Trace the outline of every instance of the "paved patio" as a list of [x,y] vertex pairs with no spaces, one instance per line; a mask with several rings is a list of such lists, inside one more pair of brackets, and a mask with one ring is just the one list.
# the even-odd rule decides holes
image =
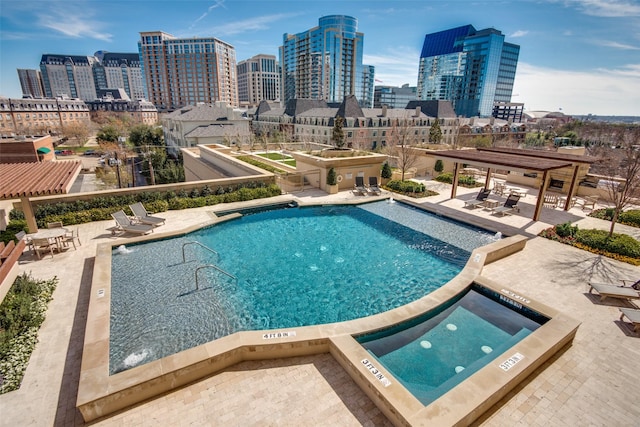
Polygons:
[[[612,299],[603,304],[588,292],[587,282],[592,279],[606,282],[640,277],[640,269],[534,236],[539,230],[570,219],[585,228],[608,228],[608,223],[587,217],[578,207],[567,212],[545,209],[539,222],[532,222],[526,203],[534,203],[534,197],[525,197],[521,213],[502,218],[493,216],[489,211],[465,209],[463,200],[474,197],[477,190],[460,190],[456,200],[447,200],[449,186],[428,181],[430,188],[440,187],[442,195],[418,201],[443,211],[468,216],[476,223],[489,224],[491,229],[510,235],[515,230],[532,236],[524,251],[485,267],[483,275],[568,314],[582,321],[573,344],[546,364],[480,419],[476,424],[488,426],[519,425],[573,426],[578,425],[626,426],[639,425],[640,415],[634,392],[640,376],[640,335],[634,334],[628,324],[619,322],[618,306]],[[99,421],[94,425],[300,425],[381,426],[390,424],[329,354],[307,357],[241,363],[221,373]],[[85,425],[75,405],[90,284],[96,244],[116,240],[106,229],[112,225],[112,220],[78,225],[82,247],[39,260],[26,252],[20,260],[20,270],[44,279],[57,276],[60,280],[39,335],[39,342],[32,356],[21,389],[0,396],[0,426],[57,425],[62,426]],[[208,220],[212,208],[164,212],[167,223],[162,230],[178,229]],[[324,192],[306,191],[295,196],[304,200],[328,203],[357,197],[347,191],[329,197]],[[617,231],[638,235],[637,230],[617,225]]]

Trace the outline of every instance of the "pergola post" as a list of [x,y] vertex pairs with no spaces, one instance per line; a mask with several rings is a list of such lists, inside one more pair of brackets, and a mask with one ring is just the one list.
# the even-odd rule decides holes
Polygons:
[[565,206],[563,208],[564,211],[568,211],[571,205],[571,201],[574,195],[575,191],[576,183],[579,170],[579,166],[578,164],[574,166],[574,169],[567,197],[565,202]]
[[38,229],[33,209],[32,205],[28,197],[20,197],[21,205],[25,218],[27,222],[28,229],[30,234],[35,233],[39,230]]
[[492,171],[491,167],[488,167],[487,169],[487,173],[485,179],[485,183],[484,188],[485,190],[489,189]]
[[538,221],[544,203],[545,189],[547,188],[550,178],[549,171],[544,171],[542,181],[539,190],[534,213],[533,220]]
[[458,183],[459,173],[459,163],[455,161],[454,166],[453,180],[452,184],[451,199],[455,198],[456,196]]

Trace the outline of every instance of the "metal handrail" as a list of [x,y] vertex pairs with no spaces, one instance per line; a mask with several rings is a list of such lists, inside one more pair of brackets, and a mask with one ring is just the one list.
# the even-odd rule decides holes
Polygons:
[[186,262],[185,253],[185,246],[192,244],[196,244],[208,250],[216,255],[216,262],[219,262],[219,253],[205,245],[197,241],[190,241],[192,242],[187,242],[182,245],[182,249],[183,261],[184,264]]
[[198,267],[195,271],[195,275],[196,289],[199,290],[198,271],[204,268],[212,268],[218,271],[219,272],[224,274],[233,279],[237,282],[237,277],[225,271],[214,265],[210,264],[208,265],[203,265]]

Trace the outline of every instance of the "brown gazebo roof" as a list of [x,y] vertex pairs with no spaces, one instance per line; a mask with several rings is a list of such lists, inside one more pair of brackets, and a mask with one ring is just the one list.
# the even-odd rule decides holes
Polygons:
[[48,161],[46,162],[22,163],[14,163],[0,164],[0,199],[11,199],[36,196],[63,194],[68,192],[79,173],[82,167],[81,161]]
[[545,171],[572,166],[571,160],[556,159],[552,159],[541,157],[536,157],[520,154],[516,154],[518,151],[513,152],[491,151],[471,149],[469,150],[449,150],[437,151],[433,153],[434,156],[465,161],[467,163],[489,166],[491,167],[500,166],[512,169],[539,171]]
[[485,148],[477,148],[478,151],[483,151],[496,152],[510,154],[515,154],[523,156],[543,158],[559,160],[567,160],[576,163],[586,163],[591,164],[597,161],[597,159],[593,157],[584,155],[579,155],[567,153],[560,153],[553,151],[511,148],[503,147],[489,147]]

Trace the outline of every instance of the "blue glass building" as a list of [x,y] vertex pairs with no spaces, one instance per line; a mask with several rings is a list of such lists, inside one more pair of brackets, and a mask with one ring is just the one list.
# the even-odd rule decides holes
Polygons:
[[374,68],[362,64],[364,34],[357,31],[357,19],[349,16],[339,15],[331,15],[319,18],[319,25],[307,31],[296,34],[284,34],[279,59],[282,66],[282,101],[286,104],[289,99],[311,99],[324,100],[329,103],[340,103],[347,95],[355,95],[362,107],[371,107],[373,103],[373,94]]
[[520,46],[505,42],[503,33],[491,28],[478,31],[471,25],[467,25],[426,35],[420,60],[417,90],[419,100],[447,100],[451,102],[457,115],[467,117],[479,116],[484,117],[491,116],[495,102],[510,102],[514,83]]

